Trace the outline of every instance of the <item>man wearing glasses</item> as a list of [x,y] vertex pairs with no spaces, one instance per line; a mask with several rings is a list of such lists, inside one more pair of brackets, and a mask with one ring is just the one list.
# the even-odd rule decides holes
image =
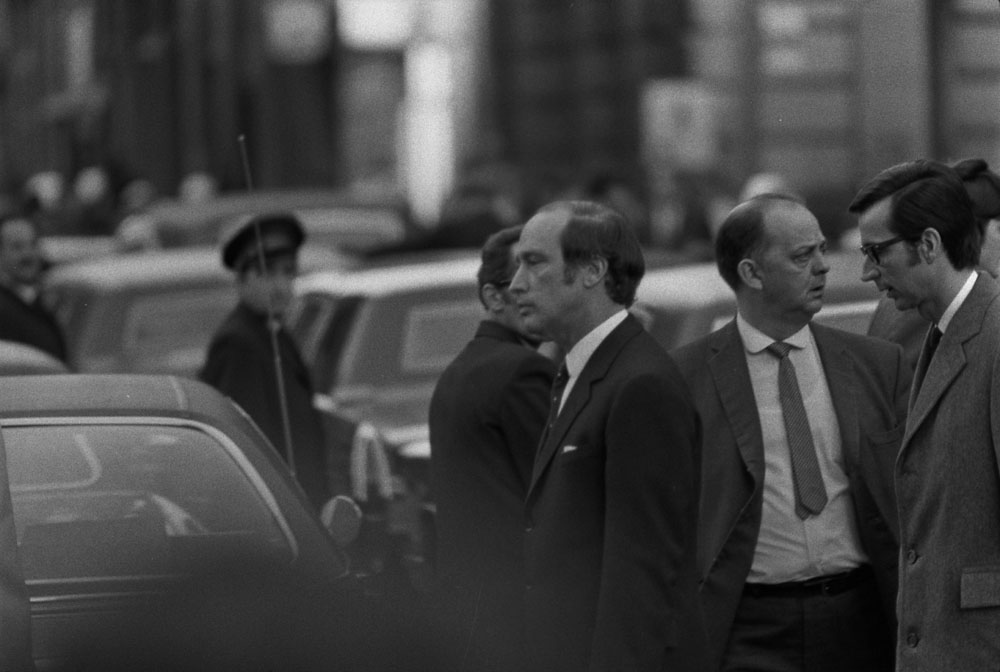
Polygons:
[[[977,225],[981,233],[982,238],[979,268],[986,271],[995,278],[1000,276],[1000,177],[992,171],[984,160],[975,158],[960,160],[952,165],[961,178],[972,201]],[[912,370],[915,366],[926,332],[931,324],[915,311],[901,311],[896,308],[893,300],[886,296],[879,302],[868,328],[868,335],[898,343],[903,347],[907,361]],[[875,264],[882,251],[902,239],[894,238],[865,248],[864,252]]]
[[976,224],[974,206],[956,170],[934,161],[913,161],[886,169],[862,188],[848,209],[860,216],[859,227],[865,260],[861,279],[875,283],[902,310],[915,310],[933,326],[927,331],[916,365],[905,432],[895,469],[900,526],[897,671],[996,669],[1000,656],[1000,376],[1000,287],[990,275],[976,270],[981,250],[981,233]]

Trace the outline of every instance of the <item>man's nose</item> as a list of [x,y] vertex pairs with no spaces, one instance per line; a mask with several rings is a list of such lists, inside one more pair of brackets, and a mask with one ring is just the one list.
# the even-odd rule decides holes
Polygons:
[[523,266],[519,264],[512,278],[508,289],[515,294],[519,294],[525,292]]
[[861,281],[874,281],[880,274],[880,272],[877,265],[873,263],[871,259],[865,256],[863,262],[861,277]]

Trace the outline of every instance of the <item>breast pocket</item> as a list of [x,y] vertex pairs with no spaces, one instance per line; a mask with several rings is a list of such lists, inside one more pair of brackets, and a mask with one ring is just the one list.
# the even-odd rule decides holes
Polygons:
[[987,566],[968,567],[962,569],[960,589],[960,609],[996,608],[1000,606],[1000,565],[989,565]]

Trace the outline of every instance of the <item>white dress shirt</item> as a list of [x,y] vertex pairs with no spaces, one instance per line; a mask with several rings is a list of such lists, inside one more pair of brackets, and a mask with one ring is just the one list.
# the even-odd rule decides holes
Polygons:
[[627,310],[623,309],[607,319],[578,341],[565,356],[565,362],[567,369],[568,379],[561,398],[559,408],[560,412],[582,370],[593,354],[610,333],[627,318]]
[[791,461],[778,388],[779,359],[765,349],[776,340],[759,331],[738,314],[737,325],[744,346],[761,425],[765,464],[762,519],[753,561],[747,581],[751,583],[778,583],[803,580],[846,571],[868,561],[860,544],[841,444],[840,430],[826,377],[811,331],[808,325],[784,341],[794,346],[788,355],[794,367],[807,414],[828,501],[821,513],[803,520],[796,513]]

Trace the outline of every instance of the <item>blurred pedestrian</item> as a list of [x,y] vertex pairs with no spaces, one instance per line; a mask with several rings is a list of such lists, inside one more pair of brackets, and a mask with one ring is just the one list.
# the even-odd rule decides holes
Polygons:
[[[979,267],[996,279],[1000,274],[1000,176],[996,175],[983,159],[973,158],[959,161],[951,165],[962,180],[972,201],[977,226],[980,232],[981,244]],[[869,335],[901,344],[911,369],[915,367],[925,335],[931,324],[915,310],[902,311],[897,309],[893,300],[887,295],[880,299],[868,328]]]
[[977,271],[981,247],[974,206],[956,170],[934,161],[912,161],[883,170],[864,186],[848,208],[859,215],[859,229],[865,255],[862,280],[873,282],[903,310],[915,310],[933,325],[927,332],[914,374],[905,433],[894,467],[900,526],[897,670],[984,670],[996,667],[1000,658],[1000,409],[1000,285],[987,273]]
[[825,240],[815,216],[794,197],[766,193],[734,207],[720,228],[715,245],[718,271],[736,293],[737,317],[715,332],[672,352],[688,383],[705,428],[702,449],[702,495],[699,534],[699,567],[703,581],[701,594],[714,662],[710,670],[884,671],[892,668],[895,595],[898,551],[895,500],[892,485],[892,461],[902,436],[910,378],[899,346],[812,323],[821,306],[826,275]]
[[37,227],[32,219],[19,215],[8,215],[0,218],[0,339],[15,341],[36,347],[63,361],[67,359],[65,340],[61,327],[55,318],[43,304],[40,297],[41,281],[46,264],[41,252]]
[[628,311],[644,271],[643,255],[631,225],[611,207],[576,200],[545,205],[526,223],[517,248],[518,268],[510,285],[526,328],[557,343],[566,355],[554,385],[549,421],[541,439],[526,500],[525,611],[527,669],[547,671],[616,670],[705,670],[705,635],[698,604],[695,553],[699,483],[699,420],[675,363]]
[[[199,378],[233,399],[250,416],[294,470],[295,476],[312,503],[319,509],[328,498],[327,447],[321,417],[313,405],[313,389],[309,374],[297,347],[280,321],[292,299],[292,285],[297,272],[298,251],[304,239],[303,227],[294,215],[287,213],[269,213],[242,220],[223,242],[221,254],[223,266],[235,273],[239,302],[213,336]],[[287,408],[288,426],[283,421],[282,404]],[[279,385],[276,360],[280,360],[281,380]]]
[[477,280],[479,296],[486,313],[473,339],[443,372],[436,385],[429,411],[432,489],[436,506],[437,551],[436,555],[439,592],[447,613],[447,670],[520,670],[522,666],[523,516],[523,506],[538,442],[546,422],[555,364],[534,350],[538,341],[526,332],[508,287],[515,268],[513,251],[522,227],[513,226],[491,235],[483,246]]

